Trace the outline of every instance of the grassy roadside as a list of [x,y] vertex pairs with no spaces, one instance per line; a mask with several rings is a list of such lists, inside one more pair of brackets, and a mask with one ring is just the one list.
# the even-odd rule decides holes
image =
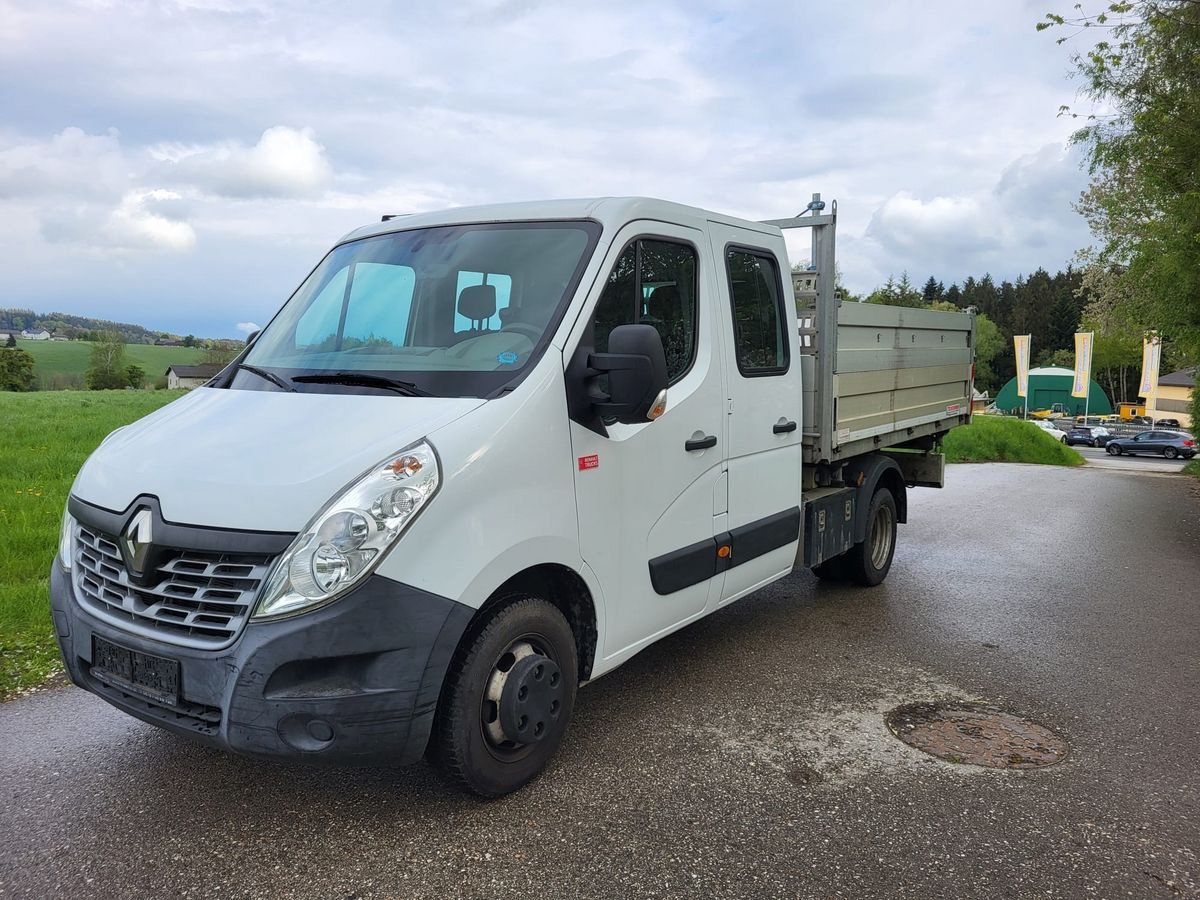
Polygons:
[[23,687],[40,683],[58,667],[58,652],[53,638],[48,606],[48,572],[56,550],[62,513],[70,486],[83,461],[110,431],[141,417],[181,396],[183,392],[153,391],[0,393],[0,536],[0,686],[0,701]]
[[947,462],[1013,462],[1068,466],[1083,465],[1084,457],[1035,425],[1018,419],[989,416],[976,416],[969,425],[955,428],[944,438],[943,447]]
[[1183,469],[1184,474],[1190,475],[1200,480],[1200,457],[1187,463]]

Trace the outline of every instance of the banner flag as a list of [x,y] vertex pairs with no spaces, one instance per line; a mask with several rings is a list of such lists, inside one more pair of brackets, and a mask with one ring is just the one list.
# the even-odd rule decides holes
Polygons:
[[1029,360],[1031,335],[1014,335],[1014,343],[1017,373],[1017,396],[1028,398]]
[[1139,396],[1149,398],[1156,392],[1158,383],[1161,354],[1161,344],[1157,333],[1152,333],[1144,339],[1142,369],[1139,391]]
[[1093,333],[1081,333],[1075,333],[1075,364],[1072,396],[1078,398],[1087,398],[1089,395],[1091,375]]

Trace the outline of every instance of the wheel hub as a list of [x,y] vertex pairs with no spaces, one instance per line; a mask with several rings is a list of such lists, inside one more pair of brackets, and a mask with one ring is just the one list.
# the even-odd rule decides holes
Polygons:
[[563,676],[557,663],[522,640],[503,655],[489,682],[485,695],[484,728],[491,743],[501,750],[535,743],[543,739],[551,732],[561,713],[564,695]]
[[550,726],[558,717],[563,697],[563,679],[557,663],[545,656],[532,654],[516,662],[509,674],[499,705],[499,720],[505,734],[517,743],[527,744],[542,740],[550,730]]

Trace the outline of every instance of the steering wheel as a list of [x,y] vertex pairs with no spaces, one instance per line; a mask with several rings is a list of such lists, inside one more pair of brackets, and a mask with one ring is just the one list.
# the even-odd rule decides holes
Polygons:
[[506,325],[501,329],[500,333],[510,332],[522,335],[528,338],[535,343],[543,336],[543,329],[527,323],[514,322]]

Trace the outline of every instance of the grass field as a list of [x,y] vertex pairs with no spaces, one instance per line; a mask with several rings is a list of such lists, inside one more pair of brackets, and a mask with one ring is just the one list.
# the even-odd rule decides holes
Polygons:
[[184,394],[180,391],[62,391],[21,394],[0,392],[0,542],[0,680],[0,700],[21,687],[39,683],[58,667],[58,653],[53,637],[48,605],[48,574],[56,550],[61,519],[70,485],[84,460],[110,431],[141,417]]
[[947,462],[1013,462],[1073,466],[1080,465],[1085,461],[1081,455],[1035,425],[1018,419],[992,416],[975,416],[969,425],[956,428],[947,435],[942,444]]
[[[83,341],[34,341],[18,340],[18,347],[29,352],[34,359],[34,372],[39,389],[54,389],[68,386],[83,387],[82,379],[90,363],[92,343]],[[198,363],[203,352],[200,348],[174,347],[137,344],[126,344],[125,349],[126,365],[136,364],[145,370],[148,384],[164,374],[169,365]]]

